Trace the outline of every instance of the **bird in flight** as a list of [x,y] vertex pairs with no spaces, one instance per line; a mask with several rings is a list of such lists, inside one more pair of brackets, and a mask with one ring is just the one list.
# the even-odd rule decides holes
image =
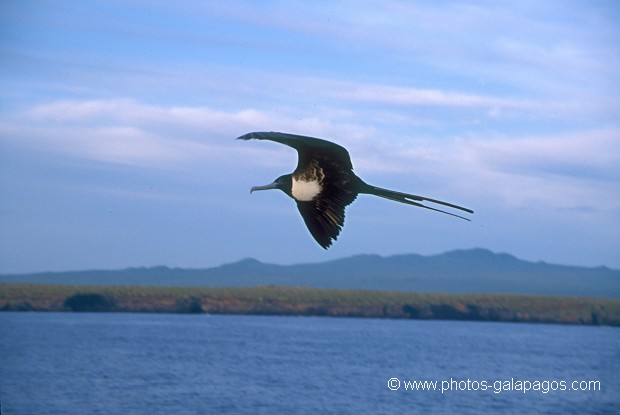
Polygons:
[[472,210],[460,206],[426,197],[389,190],[367,184],[354,173],[349,154],[345,148],[332,142],[317,138],[278,132],[252,132],[237,138],[243,140],[268,140],[287,145],[298,151],[298,165],[293,173],[282,175],[269,185],[252,187],[250,192],[272,189],[279,189],[296,201],[298,209],[309,231],[321,247],[328,249],[334,240],[336,240],[344,224],[345,208],[355,200],[358,194],[369,194],[395,201],[443,213],[470,221],[465,217],[419,203],[425,201],[473,214]]

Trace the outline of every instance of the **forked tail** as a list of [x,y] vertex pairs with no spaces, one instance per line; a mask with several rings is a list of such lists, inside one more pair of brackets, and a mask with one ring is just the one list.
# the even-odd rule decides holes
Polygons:
[[380,197],[399,202],[435,211],[460,218],[469,221],[469,219],[459,215],[435,208],[419,203],[424,201],[433,203],[460,210],[468,213],[473,214],[473,210],[446,202],[417,195],[408,194],[381,188],[369,185],[364,189],[364,193],[372,194]]

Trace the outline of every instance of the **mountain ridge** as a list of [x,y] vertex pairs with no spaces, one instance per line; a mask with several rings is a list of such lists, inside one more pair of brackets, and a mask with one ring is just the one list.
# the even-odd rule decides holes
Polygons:
[[399,254],[384,257],[376,254],[363,254],[331,260],[326,262],[283,265],[264,263],[253,258],[245,258],[215,267],[198,269],[169,267],[163,265],[152,267],[134,267],[118,270],[94,270],[0,275],[0,283],[60,284],[65,285],[127,285],[245,287],[264,285],[301,286],[323,288],[460,293],[493,293],[609,297],[620,297],[620,271],[601,266],[597,267],[585,267],[525,261],[506,253],[497,253],[481,248],[449,251],[441,254],[425,256],[417,254]]

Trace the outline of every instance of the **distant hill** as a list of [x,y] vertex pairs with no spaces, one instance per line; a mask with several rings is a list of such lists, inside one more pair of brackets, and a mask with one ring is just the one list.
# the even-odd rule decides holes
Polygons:
[[507,254],[500,254],[482,249],[452,251],[440,255],[424,256],[413,254],[384,257],[377,255],[360,255],[322,263],[289,265],[264,264],[254,259],[247,259],[213,268],[201,269],[182,269],[165,267],[135,268],[107,271],[103,270],[11,275],[0,275],[0,283],[20,283],[86,285],[190,286],[227,287],[244,287],[269,285],[348,289],[460,293],[497,293],[601,297],[620,298],[620,271],[602,267],[591,268],[550,264],[543,262],[528,262]]

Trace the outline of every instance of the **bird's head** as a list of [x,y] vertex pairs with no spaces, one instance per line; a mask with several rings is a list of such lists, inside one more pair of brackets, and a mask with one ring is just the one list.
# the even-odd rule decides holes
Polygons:
[[291,191],[292,187],[292,174],[288,174],[279,177],[275,179],[273,183],[267,185],[261,186],[255,186],[251,188],[250,193],[256,191],[274,189],[279,189],[288,195],[292,197]]

